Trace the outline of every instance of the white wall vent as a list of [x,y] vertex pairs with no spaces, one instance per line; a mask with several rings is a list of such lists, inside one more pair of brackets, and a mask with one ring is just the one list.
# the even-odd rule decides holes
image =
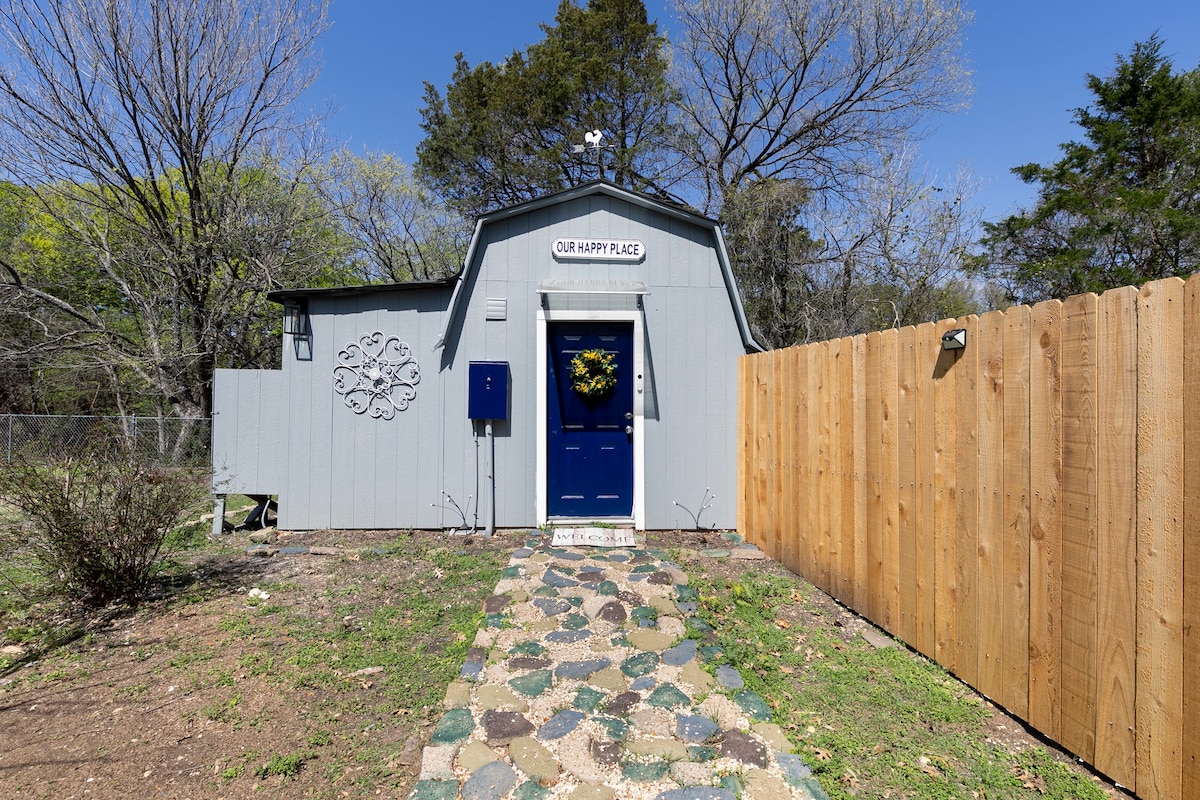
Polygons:
[[507,303],[506,298],[486,298],[486,320],[491,321],[502,321],[506,320],[507,312]]

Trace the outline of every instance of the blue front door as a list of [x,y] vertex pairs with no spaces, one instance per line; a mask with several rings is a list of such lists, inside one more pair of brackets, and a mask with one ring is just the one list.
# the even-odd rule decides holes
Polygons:
[[[548,416],[548,514],[552,517],[631,517],[633,508],[633,403],[634,393],[633,324],[624,322],[550,322],[549,327]],[[588,398],[576,391],[571,376],[571,361],[580,351],[598,349],[612,354],[616,369],[616,386],[601,398]]]

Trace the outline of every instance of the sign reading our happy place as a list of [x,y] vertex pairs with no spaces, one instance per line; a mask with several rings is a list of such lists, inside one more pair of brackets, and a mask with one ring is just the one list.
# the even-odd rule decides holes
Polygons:
[[557,259],[570,259],[639,261],[645,257],[645,246],[641,240],[614,239],[558,238],[552,242],[552,256]]

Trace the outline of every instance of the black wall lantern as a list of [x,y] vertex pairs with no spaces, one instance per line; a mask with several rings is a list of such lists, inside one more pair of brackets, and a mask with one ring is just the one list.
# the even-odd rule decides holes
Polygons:
[[284,333],[295,336],[306,336],[308,332],[308,314],[307,301],[293,298],[284,301]]

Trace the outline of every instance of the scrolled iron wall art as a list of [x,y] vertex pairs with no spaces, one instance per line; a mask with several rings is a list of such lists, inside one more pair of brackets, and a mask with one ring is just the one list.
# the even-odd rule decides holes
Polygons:
[[352,342],[337,353],[338,364],[333,368],[333,386],[335,391],[342,396],[347,407],[359,415],[365,413],[373,418],[391,420],[397,411],[405,411],[416,396],[416,386],[420,380],[419,367],[408,344],[400,340],[398,336],[385,336],[381,331],[359,336],[358,342]]

